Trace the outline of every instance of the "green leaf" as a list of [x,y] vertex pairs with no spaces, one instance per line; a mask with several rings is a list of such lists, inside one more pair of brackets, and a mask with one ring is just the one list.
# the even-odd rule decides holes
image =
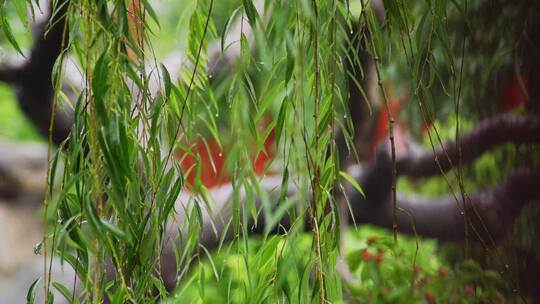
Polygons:
[[280,138],[281,140],[282,131],[284,126],[287,113],[287,107],[288,101],[287,103],[287,98],[284,98],[281,104],[280,110],[278,116],[276,125],[275,130],[276,138],[275,136],[276,149],[279,148]]
[[249,43],[244,33],[241,33],[240,44],[241,42],[242,57],[245,63],[248,64],[249,64],[251,60],[251,54],[249,46]]
[[127,234],[118,227],[113,224],[110,222],[102,218],[100,218],[101,223],[105,229],[112,233],[112,234],[125,241],[129,243],[129,240]]
[[[149,3],[147,0],[142,0],[143,2],[144,7],[144,11],[146,11],[157,25],[159,27],[161,27],[159,22],[159,18],[153,8]],[[148,26],[145,26],[145,30],[148,30]]]
[[74,295],[72,293],[68,288],[61,284],[57,282],[53,282],[52,284],[64,297],[69,303],[78,303],[77,297]]
[[0,12],[0,21],[2,26],[1,27],[6,37],[10,43],[21,56],[25,57],[25,56],[12,32],[10,25],[7,20],[5,14],[5,9],[1,7]]
[[97,234],[98,235],[102,235],[102,225],[96,210],[92,203],[92,200],[88,199],[85,199],[85,203],[84,205],[86,214],[90,224],[95,230]]
[[27,293],[26,299],[28,304],[32,304],[34,303],[36,290],[37,287],[42,278],[41,276],[38,278],[31,284]]
[[110,73],[108,66],[109,61],[106,50],[101,55],[96,63],[94,68],[94,72],[92,80],[92,87],[95,98],[103,98],[107,90],[107,86],[108,76]]
[[16,9],[17,14],[19,19],[23,24],[23,25],[28,32],[30,29],[27,18],[26,1],[24,0],[14,0],[13,3]]
[[354,178],[354,177],[343,171],[340,171],[340,175],[348,181],[365,199],[365,194],[360,186]]
[[240,11],[241,7],[240,7],[236,9],[229,15],[221,33],[220,45],[221,47],[221,52],[223,53],[226,51],[227,45],[225,45],[228,31],[231,24],[238,12]]
[[165,91],[165,95],[168,99],[170,96],[172,83],[171,85],[171,78],[169,73],[165,66],[166,65],[160,64],[162,72],[163,82],[164,80]]
[[258,13],[254,5],[252,0],[243,0],[243,3],[244,9],[248,18],[248,20],[251,26],[254,28],[256,24],[256,22],[259,17]]

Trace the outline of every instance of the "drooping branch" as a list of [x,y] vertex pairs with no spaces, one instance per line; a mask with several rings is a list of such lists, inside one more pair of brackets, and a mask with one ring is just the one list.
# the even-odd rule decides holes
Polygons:
[[[465,164],[471,162],[484,153],[504,143],[523,144],[529,144],[540,143],[540,117],[537,116],[525,115],[518,116],[510,114],[505,114],[495,117],[489,118],[480,122],[467,134],[462,136],[460,140],[460,144],[462,163]],[[436,175],[449,170],[458,164],[458,149],[453,141],[444,144],[442,148],[435,149],[435,154],[432,150],[427,150],[415,155],[415,154],[406,155],[398,159],[396,163],[398,175],[414,177],[424,177]]]
[[[371,116],[373,108],[376,108],[377,102],[377,76],[375,70],[375,63],[372,57],[367,50],[367,46],[366,40],[369,40],[368,33],[363,30],[363,26],[358,22],[354,22],[347,42],[347,53],[344,57],[347,67],[346,71],[347,75],[349,96],[348,107],[348,111],[350,115],[350,120],[353,125],[347,127],[353,127],[349,130],[354,147],[349,147],[344,131],[340,130],[336,137],[336,141],[338,146],[341,164],[345,167],[367,158],[369,146],[365,144],[370,141],[374,126],[374,121]],[[371,7],[380,25],[384,22],[384,8],[381,0],[371,1]]]
[[[18,100],[22,110],[36,127],[39,133],[44,137],[48,136],[54,92],[52,76],[54,66],[60,55],[67,47],[66,39],[69,32],[66,26],[66,14],[70,0],[61,0],[53,9],[53,1],[49,2],[49,16],[45,18],[34,27],[36,31],[35,39],[28,60],[21,65],[13,66],[4,63],[0,64],[0,81],[15,87]],[[242,24],[242,18],[236,18],[225,38],[226,49],[222,52],[220,41],[212,42],[208,48],[208,64],[210,77],[214,77],[227,70],[234,68],[234,64],[241,55],[240,44],[238,40],[241,30],[250,42],[254,42],[254,31],[250,26]],[[53,130],[53,142],[58,145],[67,138],[73,123],[73,112],[59,111],[55,112],[55,122]],[[171,80],[183,80],[180,74],[181,67],[184,63],[181,52],[174,52],[164,60],[164,64],[170,72]],[[156,93],[160,88],[162,73],[154,71],[150,74],[150,93]],[[256,6],[260,15],[265,14],[264,1],[257,1]],[[66,64],[66,70],[77,70],[71,61]],[[67,73],[74,78],[81,78],[81,75],[70,75],[76,73]],[[266,8],[266,14],[272,11],[272,5]],[[64,89],[71,90],[71,86],[64,83]],[[155,66],[155,62],[149,62],[148,65]]]

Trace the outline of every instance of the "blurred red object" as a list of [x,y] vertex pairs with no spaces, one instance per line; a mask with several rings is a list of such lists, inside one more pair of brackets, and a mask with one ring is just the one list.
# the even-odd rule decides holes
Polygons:
[[[199,174],[201,184],[208,189],[230,182],[231,179],[224,165],[225,160],[227,156],[219,146],[214,138],[209,138],[204,140],[200,139],[190,146],[178,149],[176,154],[176,158],[180,163],[186,182],[193,187],[190,189],[195,189],[197,177]],[[257,176],[263,174],[268,163],[275,156],[275,132],[273,128],[264,143],[264,147],[257,155],[252,157],[252,163],[254,172]],[[264,119],[262,125],[266,128],[269,124],[269,119]]]
[[500,101],[498,105],[498,110],[501,112],[508,112],[513,110],[523,105],[526,105],[527,99],[526,93],[524,93],[524,89],[526,91],[528,87],[528,75],[522,75],[521,78],[521,84],[517,77],[515,77],[503,85],[501,89],[501,97]]
[[[407,145],[405,136],[406,132],[406,127],[404,126],[399,118],[400,107],[407,102],[409,97],[407,93],[403,94],[399,99],[394,96],[392,85],[390,83],[386,88],[388,99],[389,108],[394,119],[394,141],[396,153],[398,155],[407,153]],[[387,109],[383,102],[380,108],[379,112],[377,116],[370,144],[368,157],[369,159],[373,157],[378,146],[383,140],[388,140],[389,132],[389,118]]]

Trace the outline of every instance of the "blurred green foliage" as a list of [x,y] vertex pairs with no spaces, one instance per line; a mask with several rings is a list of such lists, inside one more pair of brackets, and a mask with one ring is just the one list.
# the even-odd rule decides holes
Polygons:
[[[349,303],[497,303],[517,300],[512,296],[508,297],[509,285],[505,278],[495,271],[484,268],[478,262],[467,260],[455,265],[450,264],[439,256],[436,240],[400,235],[397,245],[393,240],[392,234],[386,230],[364,225],[361,227],[349,230],[344,245],[345,261],[350,269],[349,280],[344,282],[344,299]],[[292,240],[287,240],[281,236],[273,236],[264,241],[257,237],[250,238],[248,248],[251,253],[247,256],[232,253],[230,248],[238,245],[234,243],[226,246],[193,269],[190,276],[182,281],[175,295],[165,303],[215,303],[219,302],[236,303],[301,303],[301,299],[293,297],[306,279],[305,264],[308,260],[310,248],[310,237],[306,234]],[[269,284],[276,286],[276,290],[266,288]],[[294,252],[293,259],[288,253]]]
[[38,134],[32,125],[21,111],[18,106],[13,89],[4,85],[0,85],[0,136],[14,140],[32,140],[43,141],[42,137]]

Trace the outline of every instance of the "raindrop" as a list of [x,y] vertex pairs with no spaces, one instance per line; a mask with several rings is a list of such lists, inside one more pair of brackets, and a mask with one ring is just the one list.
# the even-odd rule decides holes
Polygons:
[[42,252],[43,242],[39,242],[41,243],[37,243],[34,247],[34,254],[36,255],[40,255]]

